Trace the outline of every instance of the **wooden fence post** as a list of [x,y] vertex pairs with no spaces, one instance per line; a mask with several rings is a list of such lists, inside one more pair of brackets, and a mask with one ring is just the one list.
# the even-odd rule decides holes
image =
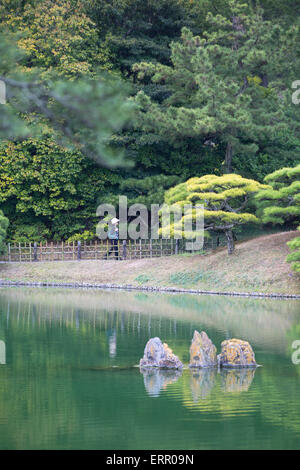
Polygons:
[[152,258],[152,240],[150,237],[150,258]]
[[77,260],[81,260],[81,241],[78,241],[77,248]]
[[8,244],[8,260],[10,263],[11,259],[11,247],[9,242]]
[[34,242],[33,255],[33,261],[38,261],[37,254],[37,242]]
[[176,239],[175,242],[175,254],[177,255],[179,251],[179,239]]
[[122,257],[124,261],[126,258],[126,240],[123,240],[123,248]]

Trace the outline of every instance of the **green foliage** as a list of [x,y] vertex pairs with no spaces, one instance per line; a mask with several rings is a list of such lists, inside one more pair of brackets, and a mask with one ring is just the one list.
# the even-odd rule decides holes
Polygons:
[[11,143],[0,146],[0,203],[5,213],[11,220],[9,237],[17,241],[40,241],[44,239],[65,239],[78,232],[85,229],[95,230],[97,201],[100,195],[116,182],[117,177],[109,170],[99,168],[81,154],[69,152],[56,144],[50,137],[45,136],[44,140],[31,139],[18,143]]
[[140,284],[140,285],[145,283],[153,279],[152,278],[152,277],[147,275],[141,274],[134,279],[134,280]]
[[[256,216],[250,213],[244,212],[244,210],[252,196],[260,190],[268,187],[253,180],[243,178],[239,175],[233,174],[228,174],[223,176],[207,175],[200,177],[194,177],[168,190],[165,195],[165,203],[171,206],[180,205],[183,209],[184,205],[192,204],[193,208],[198,205],[204,205],[204,227],[205,231],[212,230],[225,233],[233,248],[232,228],[252,222],[256,223],[258,220]],[[171,223],[171,235],[179,235],[184,227],[184,221],[190,217],[194,223],[196,214],[195,209],[191,209],[190,213],[185,213],[179,222]],[[168,227],[160,229],[162,234],[170,229]],[[184,234],[189,237],[189,233]]]
[[[264,223],[281,224],[288,223],[292,224],[299,223],[300,217],[300,164],[292,168],[282,168],[266,176],[265,181],[269,184],[269,188],[258,192],[255,197],[257,206],[257,213],[261,218]],[[287,244],[292,252],[287,257],[287,262],[291,263],[292,269],[297,272],[300,272],[300,237],[296,237]]]
[[93,76],[97,67],[106,69],[110,69],[112,65],[109,61],[109,54],[107,46],[104,42],[99,41],[99,33],[91,19],[85,14],[83,3],[79,1],[51,0],[46,0],[33,4],[28,3],[19,14],[13,9],[7,12],[1,26],[18,34],[18,45],[25,53],[22,64],[25,69],[35,67],[40,68],[42,78],[62,76],[66,78],[75,78],[83,75],[88,76]]
[[[31,194],[33,175],[16,167],[16,156],[9,174],[6,163],[0,173],[0,195],[4,212],[10,218],[9,237],[18,240],[64,238],[94,230],[94,216],[96,204],[106,201],[116,204],[119,194],[128,195],[129,204],[140,202],[148,205],[162,202],[164,191],[195,175],[220,174],[225,170],[259,181],[282,166],[292,167],[299,162],[300,146],[300,107],[291,103],[291,83],[300,73],[299,5],[292,0],[261,0],[262,12],[255,2],[224,0],[42,0],[3,0],[0,5],[0,79],[6,79],[8,103],[0,108],[0,137],[6,141],[12,141],[31,163],[25,138],[38,147],[43,155],[42,167],[49,165],[49,173],[57,174],[50,161],[54,149],[49,151],[49,162],[45,158],[50,135],[56,154],[66,159],[65,177],[71,181],[84,206],[73,207],[67,183],[62,198],[43,191],[51,186],[48,173],[44,169],[37,179],[42,191]],[[286,195],[278,210],[270,208],[269,219],[295,221],[297,216]],[[104,167],[115,168],[112,172],[99,171],[92,163],[85,164],[82,155],[88,156]],[[13,172],[18,175],[19,183],[14,179],[10,195],[6,187]],[[74,166],[75,159],[80,169],[75,177]],[[45,203],[51,207],[46,215]],[[129,161],[134,162],[134,169],[130,169]],[[128,101],[128,93],[136,97]],[[135,104],[140,109],[133,114]],[[101,174],[99,184],[95,174]]]
[[81,233],[77,233],[68,238],[66,241],[69,243],[80,241],[91,241],[95,239],[95,233],[91,231],[86,230]]
[[270,187],[261,191],[255,196],[256,203],[258,208],[257,212],[264,223],[282,224],[286,222],[291,223],[299,222],[300,218],[300,164],[293,168],[282,168],[266,176],[265,181]]
[[15,243],[26,243],[39,242],[50,239],[50,235],[51,233],[50,229],[46,227],[46,225],[40,222],[36,222],[32,221],[30,225],[26,224],[18,223],[18,220],[11,228],[12,232],[9,239]]
[[[118,194],[114,193],[109,193],[106,197],[105,202],[112,204],[116,206],[118,203],[119,194],[128,197],[128,206],[138,203],[146,205],[149,210],[152,204],[161,204],[163,203],[165,191],[182,179],[178,176],[174,175],[154,175],[152,176],[148,176],[144,178],[124,178],[120,182],[117,190]],[[103,202],[102,198],[101,202]]]
[[[200,156],[206,145],[216,152],[223,151],[223,165],[226,172],[231,172],[235,159],[243,156],[252,160],[262,153],[264,143],[284,142],[287,133],[294,134],[297,124],[291,120],[287,110],[294,110],[288,84],[282,92],[282,75],[294,56],[294,64],[299,64],[298,53],[293,48],[291,37],[296,40],[298,29],[294,27],[287,32],[280,26],[264,20],[263,13],[258,7],[254,12],[247,4],[241,4],[237,1],[229,1],[230,14],[227,16],[208,14],[207,19],[212,29],[197,37],[187,28],[182,29],[181,41],[171,43],[171,65],[142,62],[133,67],[140,80],[151,79],[153,83],[163,85],[169,95],[159,103],[155,101],[142,91],[137,94],[136,101],[139,106],[136,122],[136,128],[141,130],[149,140],[155,142],[164,141],[179,145],[182,140],[198,139]],[[276,44],[280,43],[280,49],[274,48],[275,36]]]
[[300,7],[299,3],[298,3],[293,0],[261,0],[261,6],[263,7],[265,16],[268,20],[274,20],[275,18],[283,24],[289,25],[294,22],[295,18],[299,18],[300,12]]
[[[292,268],[295,272],[300,273],[300,237],[297,237],[287,243],[288,246],[292,252],[287,257],[287,262],[291,263]],[[298,230],[300,230],[300,226],[299,225]]]
[[81,151],[87,156],[96,160],[103,166],[111,167],[125,164],[120,148],[110,146],[108,141],[112,134],[119,131],[127,121],[135,105],[126,98],[126,86],[111,76],[98,75],[94,78],[87,77],[74,80],[55,80],[41,81],[41,74],[33,68],[25,73],[21,66],[23,56],[16,49],[11,39],[0,36],[0,55],[6,59],[0,63],[0,79],[6,84],[8,104],[1,106],[0,135],[1,139],[14,139],[22,137],[35,135],[41,138],[45,127],[52,129],[56,141],[73,150]]
[[4,253],[3,252],[5,248],[5,242],[7,231],[7,230],[9,223],[8,219],[4,216],[3,212],[0,209],[0,253]]
[[152,60],[168,62],[170,54],[169,45],[172,39],[179,36],[181,27],[190,23],[189,18],[188,2],[179,0],[133,0],[100,0],[96,2],[88,0],[86,4],[86,11],[96,24],[101,36],[105,38],[111,53],[114,58],[114,65],[126,76],[132,75],[132,65],[136,62],[142,60]]
[[[121,71],[127,82],[132,82],[133,95],[142,90],[156,101],[160,102],[169,96],[169,92],[163,84],[150,82],[149,76],[142,80],[137,80],[137,72],[131,68],[135,62],[150,61],[157,63],[170,64],[171,50],[169,46],[172,41],[180,39],[180,33],[183,26],[189,27],[196,32],[204,30],[205,18],[211,6],[209,2],[190,2],[190,0],[164,0],[159,2],[155,0],[99,0],[87,2],[87,11],[102,33],[114,58],[114,67]],[[199,141],[195,139],[183,139],[175,144],[160,140],[154,135],[148,135],[138,126],[134,130],[130,126],[113,138],[113,142],[124,148],[128,158],[134,161],[135,165],[134,172],[124,173],[120,171],[121,178],[142,178],[155,175],[178,175],[184,180],[196,173],[201,174],[218,172],[222,159],[218,153],[214,152],[215,161],[212,160],[212,153],[210,148],[206,146],[199,151]],[[223,4],[221,0],[214,0],[214,7],[223,12]]]
[[195,284],[199,282],[206,282],[210,284],[217,284],[221,282],[220,278],[215,271],[197,271],[195,272],[177,272],[170,275],[169,279],[172,284],[179,285],[191,285]]

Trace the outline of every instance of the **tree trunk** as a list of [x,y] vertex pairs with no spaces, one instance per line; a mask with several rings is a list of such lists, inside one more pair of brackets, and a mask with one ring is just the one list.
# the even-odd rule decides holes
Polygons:
[[233,151],[232,144],[228,142],[227,144],[225,158],[225,164],[224,173],[232,173],[232,161]]
[[233,253],[234,249],[234,240],[233,233],[231,229],[227,230],[225,230],[225,232],[227,239],[228,254],[231,255]]

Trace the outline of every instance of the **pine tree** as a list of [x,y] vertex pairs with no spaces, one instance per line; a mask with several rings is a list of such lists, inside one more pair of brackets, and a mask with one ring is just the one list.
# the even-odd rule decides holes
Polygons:
[[146,63],[135,64],[134,68],[140,79],[151,78],[153,82],[163,84],[170,95],[160,103],[155,102],[143,92],[139,92],[136,98],[140,110],[137,116],[136,128],[142,130],[151,142],[165,141],[179,145],[182,139],[199,139],[199,153],[206,147],[217,150],[223,149],[224,155],[223,168],[226,173],[233,171],[235,157],[245,156],[249,159],[254,158],[260,151],[261,144],[282,143],[296,134],[297,124],[292,118],[294,110],[291,98],[291,84],[286,70],[290,67],[299,71],[299,53],[294,47],[299,28],[294,25],[287,31],[282,27],[264,19],[262,11],[258,6],[254,11],[250,5],[240,3],[236,0],[229,1],[230,13],[227,17],[219,15],[208,14],[207,20],[213,27],[201,36],[194,36],[189,29],[183,28],[180,42],[172,42],[171,47],[171,66],[162,64]]
[[188,3],[184,0],[99,0],[86,0],[85,7],[87,12],[97,26],[100,33],[100,37],[104,38],[114,60],[114,66],[125,76],[129,77],[133,75],[132,66],[135,62],[153,60],[158,62],[169,63],[170,52],[169,45],[173,39],[179,37],[181,28],[188,23]]
[[[258,208],[257,213],[264,223],[282,224],[287,223],[294,225],[300,221],[300,164],[293,168],[283,168],[272,173],[265,177],[265,182],[269,184],[269,188],[258,192],[255,197],[256,203]],[[291,262],[293,271],[300,272],[300,237],[296,237],[287,244],[291,251],[287,258],[287,262]]]
[[[234,250],[234,242],[233,229],[238,226],[248,223],[256,223],[260,221],[256,216],[250,213],[244,212],[250,198],[261,189],[266,188],[266,186],[261,184],[256,181],[244,178],[239,175],[233,174],[227,174],[223,176],[207,175],[200,177],[194,177],[168,190],[165,195],[165,203],[169,205],[177,204],[182,207],[186,204],[193,204],[194,207],[203,203],[204,209],[204,231],[212,230],[218,232],[225,233],[227,240],[228,254],[232,254]],[[175,223],[170,227],[173,234],[179,229],[181,232],[184,222],[185,215],[184,214],[177,227]],[[192,217],[195,218],[195,213],[192,213]]]
[[151,204],[162,204],[166,190],[183,180],[177,175],[160,175],[153,175],[142,178],[124,178],[119,183],[118,194],[111,193],[106,195],[104,199],[101,196],[101,203],[106,202],[116,205],[118,204],[118,195],[121,194],[127,197],[128,206],[135,204],[144,204],[149,209],[151,208]]
[[283,168],[272,173],[266,176],[264,180],[270,187],[261,191],[254,197],[257,205],[257,213],[263,223],[283,224],[286,223],[294,224],[300,221],[300,164],[293,168]]

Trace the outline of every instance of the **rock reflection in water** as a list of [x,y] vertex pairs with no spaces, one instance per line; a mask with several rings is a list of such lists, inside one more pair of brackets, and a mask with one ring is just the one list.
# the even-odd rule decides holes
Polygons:
[[[193,401],[196,403],[209,397],[213,389],[221,382],[221,390],[226,393],[243,392],[248,391],[254,378],[256,368],[221,369],[215,368],[201,368],[197,369],[189,369],[189,372],[185,371],[190,375],[189,384]],[[140,371],[143,375],[145,388],[149,395],[153,397],[158,397],[163,389],[165,389],[168,385],[177,381],[182,375],[182,370],[151,368],[140,368]]]
[[198,402],[201,399],[205,399],[210,393],[215,384],[216,372],[216,368],[200,368],[196,370],[191,370],[190,386],[192,395],[194,402]]
[[220,370],[221,380],[221,386],[223,391],[228,392],[237,392],[248,391],[249,388],[253,380],[255,373],[256,368],[250,368],[228,369],[223,368]]
[[6,364],[6,349],[5,342],[1,340],[0,343],[0,364]]
[[150,368],[148,369],[144,368],[140,368],[140,372],[144,375],[144,384],[147,391],[150,396],[155,397],[159,397],[161,390],[166,388],[170,384],[176,382],[181,375],[182,375],[182,371],[173,369],[171,370],[155,368]]

